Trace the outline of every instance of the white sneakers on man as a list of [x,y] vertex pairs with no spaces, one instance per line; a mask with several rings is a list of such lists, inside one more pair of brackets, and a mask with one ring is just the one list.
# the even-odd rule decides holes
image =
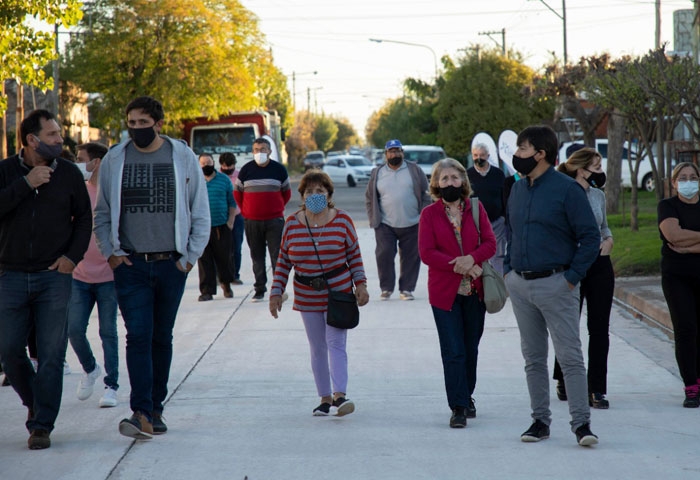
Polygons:
[[77,396],[80,401],[88,399],[92,395],[94,388],[95,383],[97,379],[101,376],[102,372],[100,365],[96,363],[95,367],[93,371],[89,373],[84,373],[79,383],[77,390]]
[[116,407],[118,403],[117,394],[116,390],[109,387],[105,387],[103,395],[99,401],[99,407],[102,408],[112,407]]

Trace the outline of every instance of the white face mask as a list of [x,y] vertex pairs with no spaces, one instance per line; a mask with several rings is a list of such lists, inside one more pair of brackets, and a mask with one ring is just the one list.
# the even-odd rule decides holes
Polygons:
[[75,163],[76,166],[80,169],[83,176],[86,181],[92,176],[92,172],[91,171],[87,171],[87,163]]
[[678,193],[682,196],[687,199],[691,199],[697,194],[699,189],[699,185],[698,181],[678,181]]
[[265,164],[268,160],[268,153],[264,152],[261,152],[253,154],[255,162],[259,165],[261,165]]

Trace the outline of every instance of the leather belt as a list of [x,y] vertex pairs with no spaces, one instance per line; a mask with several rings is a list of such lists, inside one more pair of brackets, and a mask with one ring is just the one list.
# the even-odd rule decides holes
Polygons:
[[[294,278],[295,280],[303,285],[311,287],[315,287],[314,283],[316,283],[320,280],[322,280],[324,275],[310,276],[303,276],[295,273]],[[347,265],[342,266],[337,268],[330,271],[325,274],[328,279],[332,278],[341,274],[347,270]],[[324,286],[325,289],[325,283]]]
[[515,273],[522,277],[522,278],[526,280],[530,280],[546,278],[557,273],[564,272],[568,267],[561,266],[553,269],[542,271],[515,271]]
[[156,252],[142,253],[132,252],[128,255],[138,258],[142,259],[146,262],[154,262],[166,260],[177,260],[181,255],[176,251],[171,251],[167,252]]

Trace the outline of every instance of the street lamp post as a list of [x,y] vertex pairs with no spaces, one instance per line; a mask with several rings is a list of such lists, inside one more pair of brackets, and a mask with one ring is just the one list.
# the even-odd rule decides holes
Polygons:
[[566,8],[566,4],[565,0],[562,0],[562,14],[560,14],[546,3],[544,0],[539,1],[548,8],[552,12],[563,21],[563,49],[564,65],[568,65],[567,44],[567,31]]
[[292,72],[293,94],[293,108],[296,112],[296,76],[299,75],[316,75],[318,71],[314,71],[297,73],[294,71]]
[[392,43],[405,45],[419,47],[428,49],[433,55],[434,63],[435,78],[437,81],[438,75],[437,56],[434,50],[430,46],[423,44],[392,40],[370,38],[369,41],[379,43]]

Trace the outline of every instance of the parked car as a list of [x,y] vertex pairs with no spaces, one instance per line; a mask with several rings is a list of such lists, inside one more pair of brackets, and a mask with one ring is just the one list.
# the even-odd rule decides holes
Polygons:
[[370,177],[370,173],[374,167],[372,163],[363,156],[359,155],[340,155],[329,158],[324,165],[323,169],[331,178],[335,185],[339,185],[339,182],[347,182],[348,187],[354,187],[359,183],[367,183]]
[[428,179],[430,179],[433,166],[439,160],[446,158],[446,154],[442,148],[438,146],[416,145],[403,145],[404,160],[416,163],[425,173]]
[[[655,188],[652,168],[649,160],[646,156],[640,163],[637,179],[638,183],[637,188],[652,192]],[[633,160],[635,159],[635,154],[634,150],[630,150],[628,142],[625,142],[623,148],[621,171],[621,178],[622,186],[626,188],[631,188],[631,173],[628,159],[631,151]],[[608,139],[596,139],[596,149],[601,155],[602,159],[601,163],[603,171],[607,172],[607,163]],[[560,149],[559,154],[559,161],[563,162],[567,160],[566,149],[576,142],[565,142]],[[575,143],[583,145],[580,141]]]
[[325,154],[321,151],[309,151],[306,155],[303,161],[303,165],[305,170],[306,171],[312,168],[322,168],[325,160]]

